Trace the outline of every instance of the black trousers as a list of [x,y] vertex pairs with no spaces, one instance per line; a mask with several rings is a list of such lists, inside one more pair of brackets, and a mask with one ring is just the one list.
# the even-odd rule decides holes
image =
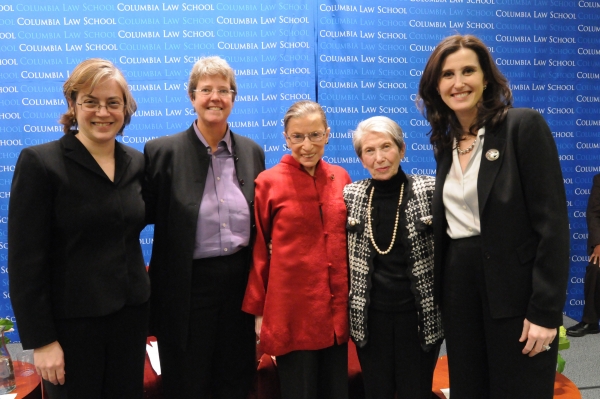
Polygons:
[[587,265],[584,281],[584,293],[585,303],[583,311],[582,322],[589,324],[598,324],[600,317],[600,265],[591,263]]
[[368,322],[368,342],[363,348],[356,347],[362,371],[366,399],[430,399],[432,394],[432,386],[433,374],[439,353],[439,345],[428,352],[422,350],[418,335],[418,319],[417,312],[413,311],[401,313],[380,311],[370,308]]
[[311,350],[295,351],[276,357],[278,374],[280,382],[282,399],[348,399],[348,344],[336,345],[318,350]]
[[189,337],[184,351],[179,346],[158,341],[161,365],[164,399],[204,399],[246,399],[256,368],[256,340],[254,330],[254,316],[240,311],[248,277],[248,250],[243,250],[229,256],[194,260],[192,284]]
[[520,353],[526,344],[519,342],[523,327],[524,317],[491,319],[483,271],[483,264],[480,237],[452,240],[444,265],[443,296],[443,304],[442,313],[444,324],[448,357],[451,395],[452,399],[549,399],[553,398],[558,345],[556,340],[551,346],[551,350],[532,357]]
[[143,397],[144,370],[149,310],[148,303],[136,306],[126,306],[115,313],[106,316],[98,317],[57,320],[56,325],[59,343],[64,351],[65,367],[65,384],[56,386],[44,380],[44,388],[51,399],[134,399]]

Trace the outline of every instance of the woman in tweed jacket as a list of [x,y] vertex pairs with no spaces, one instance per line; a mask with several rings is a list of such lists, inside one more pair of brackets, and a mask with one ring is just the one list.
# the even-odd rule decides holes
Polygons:
[[430,398],[433,373],[443,335],[440,314],[434,295],[433,237],[431,207],[435,179],[429,176],[405,175],[399,164],[406,151],[401,128],[388,117],[378,116],[360,122],[353,136],[353,145],[358,156],[372,177],[347,185],[343,191],[348,213],[347,231],[350,277],[349,309],[350,315],[350,333],[356,344],[363,375],[366,397],[380,399],[407,398]]

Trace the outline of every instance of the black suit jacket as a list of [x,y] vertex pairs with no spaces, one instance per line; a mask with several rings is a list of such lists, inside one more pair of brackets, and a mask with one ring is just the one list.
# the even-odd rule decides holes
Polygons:
[[140,304],[148,301],[150,288],[138,236],[144,227],[144,204],[141,193],[144,165],[143,154],[117,142],[115,150],[115,170],[114,183],[110,180],[80,141],[72,134],[66,134],[60,140],[23,149],[17,162],[12,184],[8,223],[9,244],[8,259],[10,294],[19,332],[24,348],[37,348],[56,341],[55,319],[103,316],[117,311],[127,304]]
[[[480,216],[482,246],[480,254],[483,258],[486,287],[492,318],[525,316],[532,323],[550,328],[562,325],[562,311],[565,301],[569,267],[569,228],[565,191],[556,146],[549,128],[541,115],[530,109],[510,109],[504,122],[493,131],[486,131],[477,185]],[[444,262],[449,238],[446,233],[447,224],[442,196],[444,183],[452,162],[452,155],[450,149],[437,154],[437,177],[433,203],[436,271],[443,276]],[[488,160],[485,153],[494,148],[500,153],[498,160]]]
[[600,245],[600,174],[594,175],[593,184],[588,202],[586,214],[586,218],[588,230],[588,255],[591,255],[596,245]]
[[[145,146],[146,168],[144,194],[146,202],[148,223],[155,223],[153,250],[149,269],[152,287],[151,306],[151,332],[160,339],[185,348],[188,333],[193,255],[198,214],[210,163],[210,157],[205,147],[197,136],[192,124],[186,131],[149,141]],[[255,142],[245,137],[237,135],[231,132],[237,177],[253,218],[254,181],[258,174],[265,169],[264,152]]]

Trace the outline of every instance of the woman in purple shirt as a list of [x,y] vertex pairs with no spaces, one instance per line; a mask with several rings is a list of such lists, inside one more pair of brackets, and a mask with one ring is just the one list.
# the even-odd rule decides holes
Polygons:
[[146,170],[144,192],[148,221],[155,224],[153,250],[149,271],[152,285],[151,308],[151,332],[158,338],[163,386],[166,396],[174,398],[204,398],[245,399],[255,370],[254,317],[242,312],[241,308],[250,262],[249,247],[253,230],[254,179],[264,168],[264,153],[256,143],[231,131],[227,123],[237,92],[234,72],[224,59],[217,57],[202,58],[193,66],[188,83],[188,94],[198,119],[185,131],[150,141],[145,146]]

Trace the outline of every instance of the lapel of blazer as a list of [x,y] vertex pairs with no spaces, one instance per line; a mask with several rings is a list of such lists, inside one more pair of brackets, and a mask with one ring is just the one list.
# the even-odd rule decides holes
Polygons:
[[[480,216],[482,215],[499,170],[503,162],[505,155],[506,137],[506,122],[500,128],[489,133],[486,131],[485,135],[477,184],[478,199]],[[489,150],[497,150],[500,156],[494,160],[488,160],[486,155]]]
[[[410,205],[415,199],[415,194],[413,191],[413,186],[414,180],[412,176],[405,174],[407,180],[405,184],[404,191],[404,195],[406,196],[406,200],[403,200],[404,204],[400,212],[407,217],[402,218],[406,224],[406,225],[410,224],[411,218],[415,216],[414,213],[407,212]],[[404,173],[402,170],[397,173]]]
[[192,199],[189,203],[193,208],[193,210],[197,215],[206,183],[207,175],[210,163],[210,157],[207,152],[206,148],[197,136],[192,124],[185,134],[188,143],[184,143],[184,151],[190,152],[189,156],[182,157],[181,161],[185,162],[186,159],[191,159],[193,163],[189,165],[183,164],[184,172],[195,184],[188,185],[190,192],[185,195]]
[[[63,147],[64,156],[70,159],[94,173],[108,180],[108,177],[82,143],[72,133],[66,134],[60,139]],[[115,180],[116,182],[116,175]]]
[[132,160],[131,156],[127,152],[123,145],[116,141],[115,156],[115,167],[114,184],[118,185],[120,181],[123,177],[129,166]]
[[[437,166],[436,175],[435,187],[432,207],[434,211],[434,219],[445,220],[443,200],[443,189],[447,175],[449,172],[452,162],[452,149],[447,149],[440,153]],[[439,223],[436,224],[445,231],[446,226]]]

